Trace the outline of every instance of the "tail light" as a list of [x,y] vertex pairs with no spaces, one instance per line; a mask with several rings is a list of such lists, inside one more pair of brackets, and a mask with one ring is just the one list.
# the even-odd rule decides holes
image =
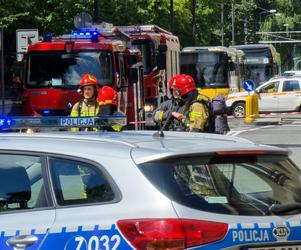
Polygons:
[[228,225],[224,223],[197,220],[181,219],[130,219],[128,220],[121,220],[117,222],[118,227],[121,232],[126,238],[135,248],[140,250],[145,249],[162,249],[177,250],[197,246],[221,240],[226,234],[228,229]]

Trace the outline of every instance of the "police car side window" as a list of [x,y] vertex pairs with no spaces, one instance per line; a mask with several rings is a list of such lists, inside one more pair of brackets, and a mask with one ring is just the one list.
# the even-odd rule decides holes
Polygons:
[[278,87],[280,82],[278,81],[274,82],[273,82],[261,88],[260,92],[263,93],[271,93],[276,92],[278,91]]
[[108,202],[114,200],[114,194],[112,189],[108,181],[104,175],[97,167],[90,164],[74,160],[65,159],[57,158],[49,158],[49,162],[53,184],[55,193],[56,199],[59,205],[71,205],[92,203],[99,202]]
[[300,86],[298,81],[296,80],[290,80],[288,81],[284,81],[283,86],[283,92],[298,91],[300,91]]
[[45,193],[44,181],[42,175],[42,169],[41,158],[37,156],[17,155],[9,154],[0,154],[0,213],[14,210],[31,209],[50,206]]

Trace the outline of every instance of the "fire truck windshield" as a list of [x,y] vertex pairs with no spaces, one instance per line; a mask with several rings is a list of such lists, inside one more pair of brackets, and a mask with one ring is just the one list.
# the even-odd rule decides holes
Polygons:
[[217,88],[228,87],[228,70],[229,72],[228,58],[227,54],[222,52],[214,52],[205,50],[191,53],[181,53],[181,72],[183,73],[190,74],[196,80],[197,87],[204,88]]
[[65,51],[58,51],[48,52],[42,51],[44,52],[35,52],[29,54],[27,82],[27,86],[31,88],[43,88],[47,87],[62,88],[77,88],[79,84],[81,76],[85,74],[93,74],[98,80],[100,85],[109,85],[113,84],[114,75],[113,70],[113,64],[112,53],[109,51],[84,51],[76,52],[73,54],[65,54]]

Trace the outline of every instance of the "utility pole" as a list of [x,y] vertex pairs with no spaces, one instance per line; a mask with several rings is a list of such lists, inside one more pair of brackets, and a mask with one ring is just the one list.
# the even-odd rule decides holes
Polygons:
[[232,44],[234,47],[235,43],[235,8],[234,1],[232,1]]
[[221,5],[221,43],[223,47],[224,45],[224,0],[222,0]]
[[3,27],[0,27],[0,33],[1,35],[0,39],[1,59],[1,84],[2,102],[2,116],[6,115],[5,114],[5,90],[4,73],[4,36],[3,31],[4,31]]
[[94,0],[94,10],[93,21],[94,23],[98,23],[99,19],[99,0]]
[[195,45],[196,41],[196,23],[195,12],[196,4],[196,0],[192,0],[192,27],[193,41],[193,45]]
[[170,0],[170,28],[172,33],[174,33],[174,11],[173,0]]

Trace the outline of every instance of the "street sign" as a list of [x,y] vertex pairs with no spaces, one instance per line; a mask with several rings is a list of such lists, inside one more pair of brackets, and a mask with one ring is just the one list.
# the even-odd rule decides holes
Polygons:
[[243,83],[243,87],[245,90],[245,91],[249,92],[254,91],[255,87],[255,83],[253,81],[249,80],[245,80]]
[[29,44],[38,42],[38,29],[17,29],[16,32],[16,47],[17,57],[17,61],[21,62],[23,58],[23,54],[27,52],[27,48]]

